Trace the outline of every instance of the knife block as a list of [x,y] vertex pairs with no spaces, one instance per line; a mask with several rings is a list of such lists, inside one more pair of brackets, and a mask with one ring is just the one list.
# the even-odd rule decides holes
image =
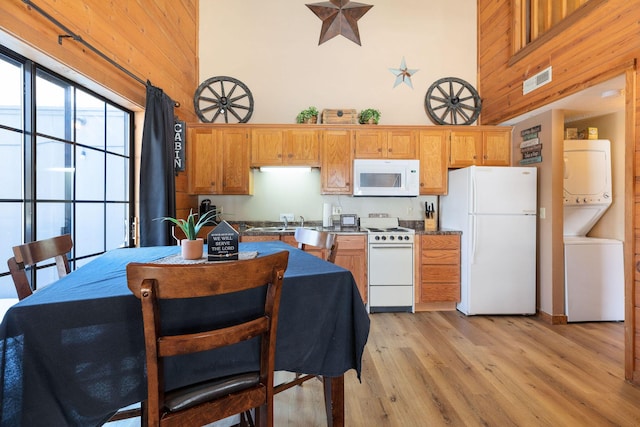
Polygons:
[[425,218],[424,225],[425,232],[426,231],[436,231],[437,229],[437,220],[435,216],[430,218]]

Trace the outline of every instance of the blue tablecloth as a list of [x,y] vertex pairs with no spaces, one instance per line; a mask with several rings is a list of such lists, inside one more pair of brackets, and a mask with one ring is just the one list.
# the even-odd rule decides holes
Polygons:
[[[10,309],[0,327],[0,389],[2,426],[83,426],[101,425],[118,409],[144,399],[146,395],[145,356],[140,304],[127,287],[125,267],[128,262],[150,262],[178,252],[178,247],[114,249],[19,303]],[[285,250],[291,252],[284,281],[277,337],[276,369],[336,377],[354,368],[360,376],[362,355],[369,331],[369,319],[353,278],[349,271],[280,242],[241,243],[240,251],[258,251],[258,256]],[[257,353],[255,344],[244,344],[250,347],[199,354],[190,361],[188,371],[167,365],[168,389],[201,380],[257,368]],[[217,321],[236,314],[240,303],[217,297],[205,303],[174,305],[168,325],[179,329],[181,320],[189,318]]]

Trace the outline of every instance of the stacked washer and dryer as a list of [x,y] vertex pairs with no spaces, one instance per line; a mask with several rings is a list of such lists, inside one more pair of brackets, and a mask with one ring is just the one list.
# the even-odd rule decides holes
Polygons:
[[624,289],[623,250],[622,241],[605,238],[587,237],[587,234],[612,204],[612,184],[610,140],[565,140],[564,145],[564,246],[565,268],[565,311],[568,322],[603,321],[624,321]]

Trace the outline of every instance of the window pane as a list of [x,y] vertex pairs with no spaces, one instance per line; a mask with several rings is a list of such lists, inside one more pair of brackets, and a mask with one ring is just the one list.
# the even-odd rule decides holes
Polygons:
[[84,147],[76,147],[76,200],[104,200],[105,182],[104,173],[105,155],[103,151],[98,151]]
[[70,115],[64,107],[68,98],[68,87],[58,83],[58,84],[44,78],[49,76],[46,73],[38,72],[36,82],[36,114],[37,132],[63,139],[69,139],[69,131]]
[[105,103],[102,101],[80,90],[76,90],[76,118],[75,122],[76,136],[75,141],[80,144],[87,145],[103,150],[105,149]]
[[0,124],[12,127],[18,129],[23,129],[22,110],[23,112],[23,90],[22,77],[23,73],[21,65],[10,60],[4,56],[0,56],[0,76],[3,76],[0,80]]
[[76,230],[74,244],[76,257],[79,257],[105,251],[105,243],[104,239],[105,231],[103,224],[105,224],[104,207],[104,203],[78,203],[76,206]]
[[12,280],[10,276],[4,276],[0,278],[0,298],[4,299],[5,298],[18,298],[16,290]]
[[71,155],[71,151],[68,144],[48,139],[41,137],[37,137],[36,162],[37,166],[36,175],[37,199],[69,200],[73,198],[72,184],[74,170],[72,166]]
[[129,218],[127,203],[119,203],[115,204],[107,204],[106,231],[106,236],[107,240],[106,247],[107,250],[129,246],[128,235],[128,223],[127,219]]
[[0,185],[0,199],[22,199],[24,186],[23,159],[23,148],[22,144],[23,138],[23,134],[17,132],[0,129],[0,157],[3,161],[2,167],[0,167],[0,183],[11,183],[11,185]]
[[71,219],[72,207],[72,203],[37,203],[36,208],[37,222],[36,220],[37,239],[40,240],[71,233],[72,225]]
[[[36,270],[36,285],[37,289],[41,290],[43,288],[59,279],[56,267],[54,266],[50,266],[45,268]],[[45,265],[50,262],[46,262]]]
[[129,184],[128,174],[129,160],[123,157],[107,154],[107,159],[106,200],[113,201],[124,201],[128,200]]
[[128,156],[129,154],[129,130],[130,115],[124,111],[118,109],[110,105],[107,105],[107,126],[106,130],[107,134],[106,145],[107,143],[107,151]]
[[[4,203],[0,203],[0,218],[3,218],[0,222],[0,242],[3,242],[0,246],[0,258],[3,262],[13,256],[12,247],[23,243],[23,238],[22,231],[24,227],[23,218],[23,204],[20,202],[11,203],[8,202]],[[2,271],[7,271],[6,264],[3,267]]]

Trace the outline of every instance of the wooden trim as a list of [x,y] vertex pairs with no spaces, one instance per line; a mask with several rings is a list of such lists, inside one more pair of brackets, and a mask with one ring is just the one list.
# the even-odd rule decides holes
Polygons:
[[559,315],[549,314],[545,312],[541,311],[538,311],[536,315],[539,318],[543,321],[549,324],[554,325],[567,324],[567,316],[565,315]]
[[[526,27],[522,24],[526,24],[526,13],[524,12],[525,6],[521,0],[514,1],[513,20],[514,24],[519,23],[519,27],[513,26],[513,32],[515,36],[516,33],[520,34],[520,41],[521,45],[512,45],[512,50],[514,53],[507,65],[511,66],[526,57],[531,53],[573,25],[578,21],[589,14],[599,6],[608,0],[590,0],[578,8],[578,9],[545,32],[541,35],[536,37],[524,46],[522,46],[526,41]],[[520,12],[521,16],[516,17]],[[516,41],[514,36],[514,42]]]
[[635,308],[638,303],[635,299],[636,290],[635,271],[635,254],[637,250],[634,237],[635,230],[638,225],[634,223],[635,199],[634,181],[636,176],[634,165],[636,146],[636,118],[635,114],[636,110],[637,77],[637,67],[635,66],[625,71],[625,163],[624,186],[625,190],[624,197],[625,204],[624,221],[624,270],[625,325],[624,342],[625,346],[624,357],[624,364],[625,378],[631,381],[634,377],[635,339],[636,321]]

